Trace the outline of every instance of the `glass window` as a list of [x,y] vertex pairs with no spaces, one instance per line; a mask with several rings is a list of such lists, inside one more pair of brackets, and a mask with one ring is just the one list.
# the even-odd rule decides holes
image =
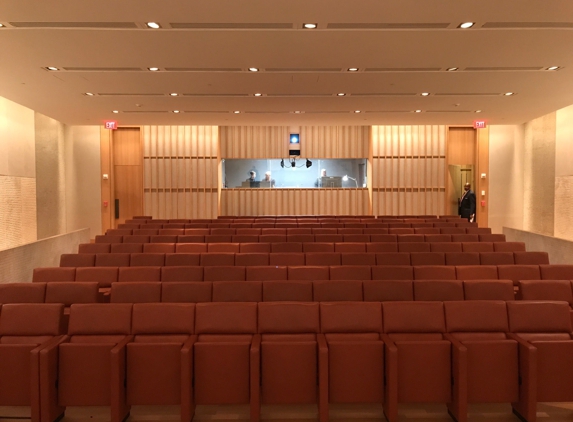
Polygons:
[[367,172],[367,159],[318,159],[291,158],[287,159],[274,159],[270,160],[264,159],[223,159],[222,167],[223,187],[228,188],[362,188],[367,186],[366,176]]

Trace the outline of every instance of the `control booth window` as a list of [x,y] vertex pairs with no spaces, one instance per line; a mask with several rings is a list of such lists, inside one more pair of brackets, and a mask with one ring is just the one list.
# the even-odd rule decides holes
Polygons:
[[367,188],[367,159],[331,159],[295,158],[294,157],[282,159],[223,159],[222,166],[223,188],[230,188],[355,188]]

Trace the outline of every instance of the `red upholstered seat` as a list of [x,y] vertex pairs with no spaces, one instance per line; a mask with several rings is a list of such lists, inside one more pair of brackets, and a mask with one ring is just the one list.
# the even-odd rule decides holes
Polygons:
[[207,252],[212,253],[236,253],[240,251],[240,248],[239,243],[226,243],[220,242],[222,243],[211,243],[207,244]]
[[303,252],[303,247],[301,242],[278,242],[274,243],[270,243],[271,251],[273,253],[299,253]]
[[269,243],[261,243],[258,242],[254,243],[241,243],[240,246],[240,252],[243,253],[270,253],[271,251],[271,244]]
[[364,301],[384,302],[385,301],[414,301],[413,290],[413,280],[372,280],[370,281],[363,281],[363,293]]
[[212,283],[212,298],[213,302],[262,302],[262,281],[216,281]]
[[[4,283],[0,284],[0,304],[25,303],[44,303],[45,297],[46,283],[36,282],[38,283]],[[51,282],[48,284],[57,283],[55,282]]]
[[77,268],[75,276],[75,281],[86,282],[91,282],[93,281],[98,282],[99,288],[105,288],[110,287],[112,283],[117,281],[119,273],[118,271],[118,267],[88,267],[84,268]]
[[371,266],[365,265],[344,265],[340,266],[330,266],[330,280],[371,280]]
[[330,278],[329,274],[330,270],[329,266],[288,266],[288,280],[308,280],[312,281],[317,280],[329,280]]
[[313,281],[291,280],[285,281],[275,280],[273,281],[263,281],[263,301],[267,302],[284,301],[290,301],[313,302]]
[[205,243],[177,243],[176,246],[176,252],[179,253],[203,253],[207,252],[207,246],[209,246]]
[[84,243],[86,244],[82,244],[78,245],[78,253],[109,253],[111,250],[111,244],[101,243]]
[[244,266],[269,266],[269,253],[235,253],[235,265]]
[[513,283],[511,280],[483,279],[485,280],[464,280],[464,296],[465,300],[497,300],[510,301],[515,300],[515,296],[514,292]]
[[539,265],[541,275],[541,279],[546,280],[573,280],[573,265]]
[[93,267],[95,264],[95,253],[82,253],[80,254],[62,254],[60,257],[60,267]]
[[178,302],[185,303],[189,303],[212,302],[212,283],[208,282],[191,282],[188,281],[184,282],[161,282],[161,302],[174,303]]
[[372,274],[372,280],[414,280],[414,267],[409,265],[405,266],[400,266],[375,266],[371,268]]
[[413,285],[414,289],[414,300],[419,301],[449,301],[464,300],[463,282],[459,280],[415,280]]
[[362,301],[363,299],[362,280],[319,280],[313,282],[313,300],[317,302],[346,301]]
[[515,264],[513,252],[480,252],[480,261],[481,265],[511,265]]
[[200,253],[165,253],[165,266],[200,266],[201,255]]
[[282,280],[288,280],[287,266],[252,266],[250,267],[246,267],[246,281],[259,281]]
[[417,266],[413,267],[414,271],[414,280],[456,280],[456,274],[455,267],[451,266]]
[[494,252],[493,246],[493,242],[463,242],[461,243],[463,251],[464,252]]
[[410,255],[411,265],[442,265],[442,266],[446,264],[445,259],[445,254],[437,252],[412,252]]
[[110,303],[156,303],[161,302],[161,282],[144,282],[113,283],[111,287],[110,298]]
[[33,271],[33,282],[40,282],[63,281],[74,281],[76,273],[76,268],[68,267],[46,267],[42,268],[35,268]]
[[521,280],[519,283],[519,288],[517,296],[519,300],[539,301],[566,301],[570,306],[573,305],[573,294],[570,280]]

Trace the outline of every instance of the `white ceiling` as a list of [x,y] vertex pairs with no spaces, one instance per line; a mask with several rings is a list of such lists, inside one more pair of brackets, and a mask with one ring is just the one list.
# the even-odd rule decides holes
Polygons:
[[[106,119],[117,119],[120,125],[159,124],[274,125],[470,124],[479,117],[491,124],[519,124],[573,103],[573,0],[154,0],[1,0],[0,11],[0,53],[0,95],[67,124],[82,125],[100,124]],[[457,29],[458,24],[468,21],[477,23],[472,29]],[[163,29],[147,29],[144,22],[158,21]],[[302,23],[318,23],[318,30],[302,29]],[[54,73],[43,69],[52,65],[63,69]],[[561,66],[559,71],[545,71],[548,66]],[[159,73],[146,70],[152,65],[160,68]],[[348,67],[359,67],[358,73],[347,72]],[[253,66],[261,69],[256,74],[247,70]],[[447,72],[448,67],[458,67],[459,71]],[[97,94],[88,98],[86,91]]]

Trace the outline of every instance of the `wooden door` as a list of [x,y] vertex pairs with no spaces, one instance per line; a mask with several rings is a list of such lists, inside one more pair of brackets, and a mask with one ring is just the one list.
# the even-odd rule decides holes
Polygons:
[[130,219],[135,215],[143,215],[143,200],[142,159],[140,133],[140,128],[121,128],[113,132],[113,158],[114,180],[114,192],[115,228],[119,224],[124,223],[126,219]]

